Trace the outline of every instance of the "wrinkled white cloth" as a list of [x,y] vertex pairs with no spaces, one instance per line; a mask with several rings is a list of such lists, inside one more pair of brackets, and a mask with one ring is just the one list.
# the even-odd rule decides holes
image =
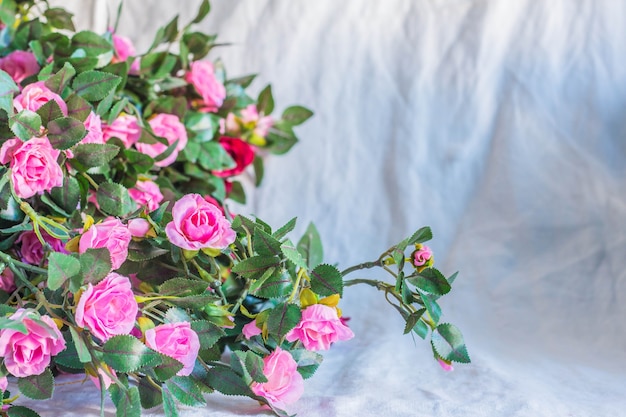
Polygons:
[[[290,0],[215,0],[210,17],[201,27],[233,45],[213,50],[211,59],[222,58],[231,76],[260,73],[252,88],[258,91],[271,81],[279,108],[298,103],[314,109],[315,117],[296,130],[302,141],[287,156],[269,156],[263,186],[251,194],[245,210],[277,226],[298,215],[300,234],[312,220],[324,238],[326,261],[346,266],[370,260],[423,225],[431,225],[436,236],[432,243],[438,267],[447,274],[460,270],[453,292],[442,300],[445,320],[461,327],[474,363],[445,374],[431,358],[428,343],[402,335],[403,323],[373,288],[348,288],[342,306],[357,337],[333,347],[315,376],[306,381],[304,397],[288,410],[303,417],[454,416],[527,416],[531,417],[626,416],[626,64],[626,2],[610,0],[549,1],[453,0],[318,1]],[[135,39],[140,52],[149,45],[155,30],[179,12],[183,23],[193,18],[198,1],[147,0],[126,3],[118,31]],[[53,400],[36,404],[41,416],[97,416],[99,392],[71,385],[58,387]],[[268,415],[249,399],[209,395],[205,409],[184,408],[182,416],[254,416]],[[83,26],[106,27],[106,0],[80,11]],[[107,7],[114,12],[116,0]]]

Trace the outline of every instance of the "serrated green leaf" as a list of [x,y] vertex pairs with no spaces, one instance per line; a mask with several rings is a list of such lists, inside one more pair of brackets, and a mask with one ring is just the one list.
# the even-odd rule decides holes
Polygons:
[[436,300],[437,296],[426,294],[418,290],[422,300],[431,318],[436,325],[438,323],[441,316],[441,309]]
[[203,294],[208,289],[208,283],[204,281],[194,280],[183,278],[173,278],[164,282],[159,288],[159,293],[162,295],[172,295],[182,297],[184,297]]
[[438,270],[431,268],[426,268],[419,273],[413,278],[408,278],[407,281],[408,281],[422,291],[432,294],[441,296],[447,293],[451,290],[451,286],[443,275]]
[[57,252],[52,252],[48,257],[48,273],[47,284],[49,289],[54,291],[60,287],[73,276],[80,272],[80,262],[75,258],[69,255]]
[[66,103],[68,108],[68,116],[79,120],[84,122],[89,115],[93,109],[91,105],[87,101],[81,97],[73,93],[66,99]]
[[49,368],[46,368],[40,375],[34,375],[22,378],[18,378],[17,383],[20,392],[31,399],[42,400],[51,398],[54,390],[54,378]]
[[232,369],[224,367],[214,367],[207,372],[206,381],[207,384],[214,389],[226,395],[238,395],[249,396],[253,395],[251,390],[242,377],[236,374]]
[[111,182],[101,183],[96,194],[96,198],[100,209],[109,214],[121,217],[133,210],[134,206],[127,189],[123,186],[119,184]]
[[154,165],[154,159],[148,155],[131,149],[125,149],[123,153],[129,164],[129,168],[131,168],[137,173],[147,173]]
[[340,297],[343,293],[343,280],[340,271],[334,266],[326,264],[322,264],[314,268],[310,275],[311,281],[311,289],[317,294],[324,296],[328,296],[339,293]]
[[236,164],[234,160],[218,142],[212,141],[201,143],[198,150],[197,161],[200,166],[205,169],[211,171],[213,170],[218,171],[234,168]]
[[406,323],[404,331],[404,335],[412,331],[418,323],[423,314],[426,310],[427,309],[422,308],[415,312],[410,314],[406,319]]
[[49,122],[58,118],[64,117],[64,115],[58,104],[56,100],[49,100],[40,107],[36,112],[41,118],[43,126],[47,126]]
[[177,406],[174,397],[170,391],[167,386],[163,386],[161,392],[162,390],[162,395],[163,409],[165,416],[172,417],[178,417],[179,415]]
[[68,117],[63,117],[50,121],[48,124],[48,138],[54,149],[65,150],[70,148],[82,140],[87,133],[84,124],[79,120]]
[[286,122],[292,126],[300,125],[313,116],[313,112],[305,107],[299,106],[291,106],[286,109],[283,113],[281,119]]
[[431,343],[438,355],[445,360],[463,363],[469,363],[470,359],[468,354],[462,334],[457,327],[449,323],[443,323],[438,325],[431,337]]
[[55,93],[60,95],[64,90],[76,73],[76,71],[73,67],[69,62],[65,62],[63,67],[56,73],[49,78],[44,82],[45,86]]
[[83,49],[88,57],[97,57],[101,55],[113,52],[113,47],[110,42],[105,39],[101,36],[91,31],[82,31],[73,35],[71,42],[71,46],[74,50]]
[[161,363],[153,368],[154,373],[159,381],[166,381],[173,377],[184,367],[183,363],[175,359],[165,355],[160,355]]
[[277,256],[281,254],[281,245],[280,241],[270,235],[259,228],[256,228],[253,235],[253,248],[259,255],[268,256]]
[[115,384],[112,384],[109,389],[111,396],[111,398],[116,407],[116,417],[141,417],[141,402],[138,388],[135,386],[123,389]]
[[29,408],[22,406],[17,405],[13,405],[8,408],[8,409],[7,413],[9,417],[40,417],[40,415],[33,410]]
[[258,112],[267,115],[271,114],[274,108],[274,101],[272,93],[271,85],[268,85],[261,91],[258,97],[257,104],[257,108]]
[[58,7],[53,7],[45,10],[44,15],[52,26],[58,29],[65,29],[70,31],[74,31],[76,30],[72,20],[73,14],[62,8]]
[[306,261],[308,270],[314,268],[323,262],[323,248],[320,236],[314,224],[310,222],[304,234],[298,243],[297,249]]
[[12,115],[14,112],[14,106],[13,101],[14,95],[19,93],[20,89],[9,74],[2,70],[0,70],[0,109],[6,111],[7,115]]
[[24,141],[39,135],[42,124],[41,117],[35,112],[28,110],[23,110],[9,118],[9,126],[12,132],[19,138]]
[[413,234],[408,240],[408,245],[412,245],[418,243],[422,243],[431,240],[433,236],[430,227],[422,227]]
[[199,295],[195,295],[173,299],[169,299],[168,303],[184,308],[189,309],[201,309],[206,306],[215,302],[215,301],[220,299],[220,297],[213,293],[209,292],[205,292],[204,294]]
[[226,334],[222,328],[208,321],[204,320],[196,320],[191,322],[191,327],[198,336],[200,343],[201,349],[207,349],[211,347],[222,337],[226,335]]
[[248,384],[252,382],[261,382],[259,383],[267,382],[267,379],[263,372],[264,364],[262,357],[252,351],[233,351],[231,357],[230,366],[231,364],[231,369],[244,378],[244,379]]
[[174,377],[165,382],[165,385],[177,400],[186,405],[191,406],[201,406],[206,404],[202,391],[195,381],[193,379],[186,377]]
[[140,401],[142,408],[147,409],[153,408],[163,403],[162,390],[156,386],[146,377],[140,378],[138,385],[138,389],[140,397]]
[[304,379],[307,379],[314,375],[314,374],[319,367],[323,360],[323,356],[321,354],[303,349],[296,349],[289,352],[298,365],[297,369]]
[[50,194],[54,202],[67,212],[71,213],[76,210],[80,199],[80,186],[76,178],[68,175],[64,177],[63,185],[60,187],[56,187],[51,190]]
[[252,286],[250,293],[261,298],[281,298],[290,294],[293,289],[293,283],[291,278],[280,268],[273,268],[273,272],[266,277],[265,275],[259,279],[258,285],[254,285],[254,291],[252,291]]
[[280,240],[285,237],[288,233],[292,231],[295,227],[297,219],[296,217],[295,217],[290,220],[283,226],[281,227],[273,233],[274,238]]
[[264,256],[258,255],[245,259],[232,267],[231,271],[248,279],[258,279],[264,274],[267,269],[278,266],[280,262],[278,258],[271,256]]
[[85,143],[87,144],[77,144],[73,151],[74,158],[82,165],[87,168],[97,167],[105,165],[115,157],[120,150],[120,147],[110,144]]
[[289,303],[281,303],[270,311],[267,321],[268,329],[271,335],[275,335],[278,341],[280,342],[288,332],[294,328],[301,321],[301,310],[297,305]]
[[161,363],[160,354],[149,348],[136,338],[129,335],[114,336],[106,341],[103,347],[103,360],[110,366],[117,371],[122,372],[133,372],[143,367],[150,366],[155,366]]
[[424,322],[420,320],[416,324],[412,329],[414,333],[415,333],[423,339],[425,339],[428,334],[429,328],[430,330],[429,326],[424,323]]
[[69,328],[74,347],[75,347],[78,358],[81,363],[86,363],[91,362],[92,359],[91,354],[83,339],[76,329],[71,325]]
[[106,247],[101,248],[89,248],[83,253],[79,255],[80,270],[84,280],[84,283],[90,283],[95,284],[106,277],[112,271],[112,264],[110,252]]
[[298,250],[291,240],[287,239],[284,243],[281,244],[281,250],[284,256],[292,262],[297,266],[301,268],[307,269],[307,263],[302,255]]
[[115,90],[122,80],[122,78],[116,75],[110,73],[92,70],[79,73],[71,84],[76,94],[88,101],[98,101],[103,99]]

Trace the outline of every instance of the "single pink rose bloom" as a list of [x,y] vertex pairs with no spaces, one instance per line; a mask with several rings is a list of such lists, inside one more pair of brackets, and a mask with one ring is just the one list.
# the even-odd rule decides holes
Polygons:
[[223,103],[226,96],[226,90],[223,84],[217,80],[213,65],[210,61],[196,61],[191,63],[189,71],[185,74],[185,80],[192,85],[202,98],[202,111],[211,112],[216,112]]
[[104,124],[102,127],[103,131],[103,139],[105,143],[111,138],[116,137],[121,140],[125,147],[129,148],[139,140],[142,132],[140,126],[136,117],[128,114],[123,114],[119,116],[109,125]]
[[248,340],[257,335],[261,335],[262,331],[256,324],[256,320],[254,320],[243,326],[242,331],[243,336]]
[[40,71],[40,67],[33,53],[26,51],[17,50],[12,52],[0,59],[0,69],[8,73],[15,82],[15,83],[19,84],[27,77],[37,74]]
[[[20,253],[23,261],[32,265],[40,265],[45,255],[44,248],[34,231],[24,231],[19,236],[15,243],[21,244]],[[67,253],[64,242],[59,239],[53,237],[43,230],[41,230],[41,234],[44,239],[51,247],[54,252]]]
[[89,143],[103,144],[105,143],[102,126],[102,122],[100,116],[92,111],[84,121],[84,125],[87,132],[86,136],[79,142],[84,144]]
[[166,225],[165,230],[167,236],[172,244],[187,250],[197,250],[206,248],[222,250],[235,241],[236,235],[228,221],[216,206],[208,202],[198,194],[187,194],[175,203],[172,210],[173,220]]
[[305,308],[302,312],[302,317],[300,323],[285,336],[290,343],[300,339],[305,349],[313,351],[328,350],[332,342],[349,340],[354,337],[353,332],[340,321],[335,308],[320,304],[315,304]]
[[90,283],[80,297],[76,308],[75,319],[78,326],[88,329],[91,334],[103,342],[116,335],[126,335],[130,333],[134,326],[138,310],[138,306],[131,287],[131,283],[128,277],[112,272],[95,286]]
[[219,140],[220,144],[233,159],[237,165],[233,168],[219,171],[215,171],[211,172],[216,176],[221,177],[229,177],[237,175],[243,172],[247,166],[248,166],[254,161],[255,153],[253,146],[238,138],[223,136]]
[[87,249],[104,247],[108,249],[110,253],[113,271],[117,269],[124,263],[128,255],[128,247],[132,237],[131,233],[125,225],[117,218],[109,217],[103,221],[93,225],[80,237],[79,244],[79,253],[84,253]]
[[[111,62],[114,63],[127,61],[128,59],[137,55],[135,47],[130,39],[122,35],[112,34],[112,38],[114,49],[114,56]],[[140,66],[139,60],[136,57],[131,64],[129,71],[130,74],[136,74],[139,72]]]
[[8,266],[0,273],[0,290],[4,291],[7,293],[12,293],[17,288],[15,284],[14,274]]
[[422,266],[426,264],[432,257],[432,251],[428,246],[424,245],[422,245],[422,247],[414,252],[414,260],[413,262],[415,266]]
[[195,331],[191,329],[190,323],[186,322],[177,322],[158,325],[151,329],[145,330],[145,342],[148,347],[174,359],[182,363],[185,366],[176,374],[179,376],[186,376],[191,374],[200,348],[200,344],[198,336]]
[[146,206],[150,212],[158,209],[159,205],[164,198],[158,185],[154,182],[150,180],[145,180],[141,181],[137,181],[135,187],[129,189],[130,197],[140,206]]
[[6,376],[2,376],[4,377],[0,377],[0,392],[6,391],[8,387],[8,380]]
[[148,220],[141,218],[136,218],[128,221],[128,229],[132,237],[139,238],[143,238],[148,234],[152,227]]
[[[148,122],[152,129],[155,135],[165,138],[170,146],[178,140],[178,143],[174,151],[166,158],[160,161],[155,162],[156,166],[163,167],[171,165],[176,159],[179,153],[187,144],[188,139],[185,127],[177,116],[172,114],[160,113],[151,118]],[[135,146],[140,151],[154,158],[161,154],[167,149],[168,145],[159,142],[152,144],[138,142]]]
[[213,197],[209,195],[205,195],[204,198],[206,201],[214,205],[219,209],[220,209],[221,213],[225,215],[225,211],[222,205],[218,200]]
[[265,137],[269,133],[269,129],[273,126],[274,122],[272,117],[268,116],[260,117],[255,104],[251,104],[244,108],[241,112],[241,119],[244,124],[254,124],[254,133],[260,136]]
[[18,197],[29,198],[36,194],[41,194],[45,191],[49,191],[53,188],[61,186],[63,182],[63,173],[57,161],[60,152],[52,147],[47,137],[29,139],[24,142],[18,139],[10,139],[5,142],[0,149],[0,163],[9,165],[12,171],[11,178],[14,189]]
[[33,310],[18,309],[9,319],[19,321],[24,324],[27,330],[27,335],[12,329],[0,329],[0,357],[4,357],[4,363],[9,373],[17,377],[25,377],[41,374],[49,366],[51,358],[64,350],[66,346],[64,338],[54,322],[50,317],[45,315],[41,316]]
[[450,372],[454,370],[454,368],[451,362],[446,361],[440,358],[437,358],[437,360],[442,369],[447,372]]
[[43,81],[39,81],[30,84],[25,87],[20,94],[15,97],[13,102],[15,109],[19,112],[25,109],[33,111],[37,111],[42,106],[50,100],[55,100],[59,106],[63,114],[67,117],[68,111],[67,106],[63,99],[57,94],[53,92],[47,87],[45,85]]
[[251,386],[252,391],[257,395],[266,398],[273,405],[282,409],[287,404],[295,403],[302,395],[304,391],[304,384],[302,376],[297,372],[297,364],[289,352],[278,347],[272,353],[263,359],[264,365],[263,372],[268,381],[264,383],[253,382]]

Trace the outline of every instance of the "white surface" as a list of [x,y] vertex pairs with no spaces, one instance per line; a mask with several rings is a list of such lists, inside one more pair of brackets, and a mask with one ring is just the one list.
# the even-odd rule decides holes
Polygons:
[[[203,27],[235,45],[214,51],[212,58],[222,57],[231,76],[260,72],[256,90],[272,81],[278,106],[300,103],[314,109],[316,117],[297,131],[302,140],[287,157],[270,157],[264,186],[251,198],[250,210],[275,226],[297,215],[301,232],[309,221],[315,221],[325,242],[327,260],[346,266],[371,259],[422,225],[431,225],[437,237],[432,244],[440,268],[447,274],[461,270],[452,294],[443,299],[444,318],[462,328],[474,363],[456,366],[454,373],[444,373],[430,357],[427,344],[402,335],[401,322],[373,289],[348,289],[343,308],[357,337],[334,347],[316,375],[306,382],[304,397],[288,410],[303,417],[454,416],[626,416],[626,143],[626,40],[626,2],[611,0],[550,1],[438,0],[333,1],[215,0],[210,18]],[[182,21],[189,21],[199,1],[127,1],[120,29],[145,49],[154,31],[184,5]],[[38,404],[42,416],[96,415],[98,395],[63,386],[51,402]],[[266,416],[252,400],[209,395],[207,408],[182,412],[186,416]],[[95,19],[104,27],[102,13]]]

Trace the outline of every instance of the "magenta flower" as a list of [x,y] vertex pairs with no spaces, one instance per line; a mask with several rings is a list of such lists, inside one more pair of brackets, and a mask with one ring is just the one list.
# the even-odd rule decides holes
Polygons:
[[272,353],[263,359],[264,365],[263,372],[268,381],[264,383],[253,382],[251,388],[254,393],[267,399],[273,405],[282,408],[286,404],[290,404],[295,402],[300,398],[304,391],[304,385],[302,376],[297,372],[297,364],[289,352],[278,347]]
[[79,253],[83,253],[92,248],[100,248],[104,247],[108,249],[111,257],[112,267],[113,270],[118,269],[125,261],[128,255],[128,247],[132,237],[131,233],[128,229],[119,219],[112,217],[108,217],[103,221],[93,225],[80,237],[79,244]]
[[67,106],[63,99],[57,94],[53,92],[47,87],[45,85],[43,81],[39,81],[34,83],[27,85],[18,96],[15,97],[13,102],[15,109],[19,112],[25,109],[33,111],[37,111],[42,106],[50,100],[55,100],[64,115],[67,115],[68,111]]
[[245,338],[249,340],[253,337],[262,333],[261,329],[256,325],[256,320],[254,320],[244,325],[242,329],[242,333]]
[[86,144],[87,143],[92,143],[101,144],[105,143],[102,127],[102,123],[101,118],[97,114],[92,111],[84,121],[84,125],[87,132],[86,136],[82,139],[80,143]]
[[226,90],[223,84],[216,79],[213,63],[206,61],[196,61],[191,63],[190,68],[185,76],[185,80],[192,85],[202,98],[202,105],[201,110],[207,112],[216,112],[223,103],[226,96]]
[[[34,231],[23,231],[15,242],[21,244],[20,253],[24,262],[34,265],[40,265],[44,257],[45,253],[44,248]],[[41,234],[44,239],[51,247],[54,252],[69,253],[65,248],[65,244],[59,239],[53,237],[43,230],[42,229]]]
[[433,255],[431,250],[428,246],[424,245],[418,245],[418,247],[413,254],[413,262],[416,267],[424,266],[431,260]]
[[138,142],[135,146],[139,151],[148,155],[154,158],[163,153],[167,148],[178,140],[176,147],[172,153],[164,159],[154,163],[160,167],[165,167],[171,165],[176,159],[180,151],[184,149],[187,144],[188,139],[185,127],[177,116],[172,114],[160,113],[150,119],[148,123],[151,127],[154,134],[167,140],[168,145],[159,142],[151,144]]
[[126,148],[129,148],[138,141],[141,136],[142,131],[140,126],[136,117],[128,114],[122,114],[115,119],[110,125],[103,125],[103,140],[105,142],[114,137],[120,139]]
[[138,205],[147,207],[149,211],[153,211],[157,209],[164,197],[160,190],[159,186],[155,182],[148,180],[144,180],[142,181],[137,181],[134,187],[129,189],[130,196]]
[[0,59],[0,69],[8,73],[15,82],[15,83],[19,84],[27,77],[37,74],[40,71],[40,67],[33,53],[26,51],[17,50],[12,52]]
[[354,337],[353,332],[340,321],[335,308],[320,304],[315,304],[305,308],[302,312],[302,317],[300,323],[286,335],[286,339],[290,342],[300,340],[305,348],[312,351],[323,350],[329,350],[331,343],[338,341],[343,341],[348,340]]
[[145,338],[147,346],[163,354],[173,358],[181,362],[185,366],[176,374],[179,376],[186,376],[191,374],[200,348],[200,344],[198,336],[195,331],[191,329],[190,323],[186,322],[178,322],[159,325],[151,329],[145,330]]
[[10,293],[14,291],[17,287],[16,288],[15,282],[14,275],[10,268],[6,266],[0,275],[0,290]]
[[211,172],[216,176],[221,177],[228,177],[237,175],[243,172],[247,166],[248,166],[254,161],[255,155],[254,147],[240,139],[226,136],[222,136],[219,140],[220,144],[233,159],[236,165],[234,168],[218,171]]

